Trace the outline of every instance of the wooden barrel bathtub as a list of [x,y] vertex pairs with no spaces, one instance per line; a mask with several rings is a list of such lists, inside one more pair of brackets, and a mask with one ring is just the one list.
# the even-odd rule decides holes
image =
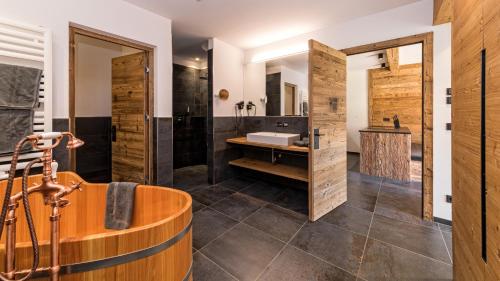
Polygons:
[[[191,226],[192,212],[191,208],[192,202],[191,197],[185,192],[162,187],[139,185],[136,190],[135,204],[132,225],[128,230],[106,230],[104,224],[107,184],[93,184],[84,182],[78,175],[70,172],[60,172],[57,179],[60,184],[68,185],[72,182],[81,182],[82,191],[75,191],[67,197],[71,204],[61,210],[61,281],[84,280],[128,280],[132,281],[145,280],[160,280],[177,281],[192,280],[192,235]],[[40,247],[40,267],[48,267],[50,252],[50,230],[49,225],[50,207],[44,206],[41,194],[30,195],[30,203]],[[16,257],[16,267],[18,269],[31,269],[32,257],[31,243],[22,204],[17,210]],[[6,227],[0,244],[0,270],[4,272]],[[40,182],[40,174],[29,178],[29,186]],[[48,280],[47,272],[39,272],[34,280]],[[0,198],[4,198],[6,181],[1,181],[0,186]],[[15,182],[14,192],[20,191],[21,181],[18,177]]]

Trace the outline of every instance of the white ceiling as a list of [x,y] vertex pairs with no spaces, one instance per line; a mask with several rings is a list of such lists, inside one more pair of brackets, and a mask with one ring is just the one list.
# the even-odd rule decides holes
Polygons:
[[133,4],[151,11],[172,20],[173,50],[175,55],[202,53],[200,45],[209,38],[216,37],[228,43],[244,49],[258,47],[269,43],[326,27],[336,23],[346,21],[419,1],[419,0],[282,0],[124,0]]
[[303,74],[307,74],[308,68],[308,53],[302,53],[304,54],[299,54],[285,57],[269,61],[266,62],[266,68],[272,68],[280,66],[286,66],[286,67],[295,71]]

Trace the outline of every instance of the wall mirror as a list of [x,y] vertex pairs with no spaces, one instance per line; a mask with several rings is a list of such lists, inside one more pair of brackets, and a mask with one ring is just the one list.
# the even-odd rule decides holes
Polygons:
[[270,60],[265,62],[251,63],[247,64],[245,68],[245,74],[244,97],[246,103],[251,102],[257,106],[254,115],[261,116],[308,116],[308,53],[303,53]]

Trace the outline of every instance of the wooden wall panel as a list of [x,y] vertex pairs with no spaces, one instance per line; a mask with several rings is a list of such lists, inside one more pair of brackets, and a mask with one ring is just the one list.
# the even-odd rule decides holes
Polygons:
[[454,279],[459,281],[484,280],[484,273],[485,265],[482,259],[481,230],[481,52],[483,48],[482,39],[482,0],[455,0],[454,7],[454,20],[452,30],[452,85],[453,93],[452,116],[452,142],[453,232]]
[[[313,40],[309,40],[309,92],[310,106],[309,127],[311,139],[309,158],[309,219],[315,221],[347,200],[347,161],[346,142],[347,138],[346,127],[346,55],[341,52]],[[319,129],[319,143],[315,143],[314,136],[314,129]],[[316,144],[319,148],[315,149]]]
[[[369,115],[369,126],[393,126],[392,117],[396,114],[398,115],[402,126],[409,128],[412,133],[412,143],[422,144],[422,64],[412,64],[408,65],[403,65],[398,68],[393,68],[390,70],[387,68],[369,70],[369,104],[370,108]],[[388,122],[382,119],[389,118]]]
[[453,0],[434,0],[433,22],[433,25],[438,25],[446,23],[451,22],[453,18],[453,12],[452,8],[453,4]]
[[500,280],[500,163],[500,127],[498,124],[500,121],[500,1],[494,1],[488,0],[484,2],[484,19],[485,23],[484,32],[484,47],[486,51],[485,69],[486,77],[486,114],[485,118],[486,126],[486,184],[487,188],[486,207],[487,239],[487,251],[488,263],[486,269],[487,280]]

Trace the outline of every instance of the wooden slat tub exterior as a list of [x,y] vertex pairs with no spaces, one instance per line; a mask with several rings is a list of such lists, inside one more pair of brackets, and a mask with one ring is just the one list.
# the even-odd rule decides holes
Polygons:
[[[107,184],[93,184],[82,182],[83,192],[75,191],[67,197],[72,204],[62,209],[61,222],[61,265],[74,264],[124,255],[156,246],[172,238],[190,226],[192,218],[192,199],[187,193],[169,188],[139,185],[136,191],[135,205],[132,225],[129,229],[117,231],[104,229],[104,224]],[[192,264],[192,232],[190,228],[188,232],[179,240],[165,250],[145,258],[111,267],[91,271],[62,275],[61,280],[164,280],[181,281],[188,275],[188,280],[192,280],[190,272]],[[40,246],[40,267],[48,266],[50,250],[49,245],[49,207],[45,206],[40,195],[32,195],[30,200],[36,231]],[[16,256],[16,266],[17,270],[30,268],[32,261],[31,246],[22,203],[17,211]],[[69,172],[58,173],[58,182],[65,184],[83,181],[76,174]],[[5,233],[0,244],[0,270],[4,270],[5,248]],[[36,182],[40,182],[40,175],[30,177],[29,186]],[[0,186],[1,199],[5,191],[6,181],[1,181]],[[21,180],[16,179],[14,192],[20,191]],[[48,278],[39,278],[38,280],[48,280]]]

